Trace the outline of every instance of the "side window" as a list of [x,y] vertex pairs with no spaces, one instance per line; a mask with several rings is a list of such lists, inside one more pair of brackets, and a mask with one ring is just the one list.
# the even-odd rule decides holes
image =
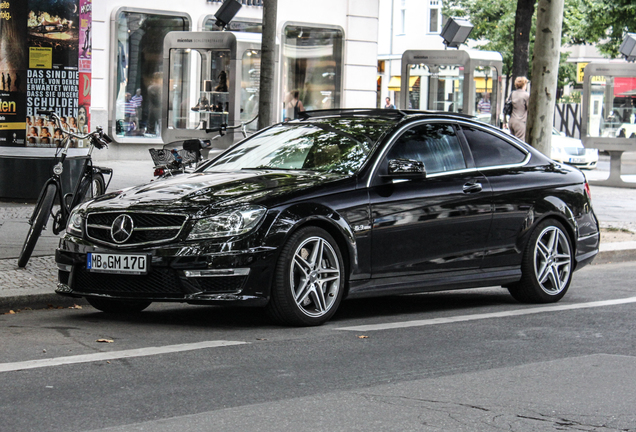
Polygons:
[[461,126],[467,140],[477,168],[495,166],[508,165],[521,163],[527,156],[524,152],[512,144],[496,136],[474,127],[466,126]]
[[403,133],[395,143],[389,152],[388,159],[408,159],[422,161],[424,164],[428,174],[465,169],[466,163],[462,152],[460,143],[452,126],[448,124],[427,123],[416,126]]

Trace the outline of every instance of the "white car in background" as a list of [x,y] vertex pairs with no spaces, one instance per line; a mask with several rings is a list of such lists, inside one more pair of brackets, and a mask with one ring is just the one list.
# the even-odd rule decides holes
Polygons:
[[598,149],[585,148],[579,139],[568,137],[564,134],[553,128],[552,132],[551,149],[551,158],[556,161],[577,167],[583,169],[595,169],[598,162]]

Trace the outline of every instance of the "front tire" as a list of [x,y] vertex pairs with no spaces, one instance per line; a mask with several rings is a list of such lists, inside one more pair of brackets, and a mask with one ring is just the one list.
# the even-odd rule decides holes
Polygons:
[[87,297],[86,299],[89,304],[100,311],[107,313],[135,313],[140,312],[148,307],[151,303],[150,301],[132,300],[123,300],[106,298],[92,297]]
[[18,261],[18,267],[22,268],[26,266],[44,227],[51,213],[56,192],[56,184],[49,184],[46,188],[44,194],[37,203],[31,218],[31,224],[20,255]]
[[559,301],[566,293],[572,280],[573,264],[573,249],[570,238],[562,224],[555,220],[550,219],[542,222],[535,228],[526,247],[522,263],[522,280],[508,287],[512,296],[520,302],[531,303],[547,303]]
[[100,173],[93,173],[92,177],[92,181],[89,182],[88,176],[84,178],[80,187],[80,198],[79,202],[81,203],[89,200],[104,194],[106,190],[104,176]]
[[335,241],[329,233],[319,227],[305,227],[294,233],[283,247],[276,267],[274,280],[271,292],[271,298],[266,310],[268,315],[274,320],[284,325],[307,326],[321,325],[334,315],[343,297],[345,284],[345,269],[341,253]]

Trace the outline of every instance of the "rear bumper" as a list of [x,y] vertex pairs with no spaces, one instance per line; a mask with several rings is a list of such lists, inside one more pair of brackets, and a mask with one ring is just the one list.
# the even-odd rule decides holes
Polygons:
[[577,270],[592,262],[599,252],[600,240],[600,232],[599,232],[583,237],[577,238],[577,243],[575,261],[575,269]]

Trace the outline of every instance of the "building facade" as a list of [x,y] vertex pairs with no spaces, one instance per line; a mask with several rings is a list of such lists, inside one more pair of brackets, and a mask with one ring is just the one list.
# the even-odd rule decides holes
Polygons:
[[425,50],[444,49],[443,40],[440,35],[443,25],[441,0],[379,0],[378,61],[377,94],[376,107],[384,107],[386,97],[390,98],[392,103],[399,107],[402,96],[401,94],[401,62],[402,54],[407,50]]
[[[215,13],[221,5],[220,1],[186,0],[181,3],[165,0],[156,0],[151,3],[134,1],[127,5],[115,0],[100,0],[93,3],[92,77],[91,114],[92,124],[107,125],[116,142],[108,153],[108,158],[128,158],[145,153],[147,148],[165,143],[161,136],[162,118],[160,106],[164,98],[163,40],[168,31],[202,31],[215,30]],[[283,119],[285,102],[296,89],[307,110],[341,107],[375,107],[377,98],[376,81],[377,77],[379,0],[279,0],[277,10],[277,107],[274,111],[276,121]],[[259,0],[241,0],[243,5],[228,27],[233,31],[251,34],[258,38],[262,28],[262,6]],[[244,58],[244,65],[260,66],[260,60]],[[249,86],[241,89],[249,98],[254,96],[255,88]]]

